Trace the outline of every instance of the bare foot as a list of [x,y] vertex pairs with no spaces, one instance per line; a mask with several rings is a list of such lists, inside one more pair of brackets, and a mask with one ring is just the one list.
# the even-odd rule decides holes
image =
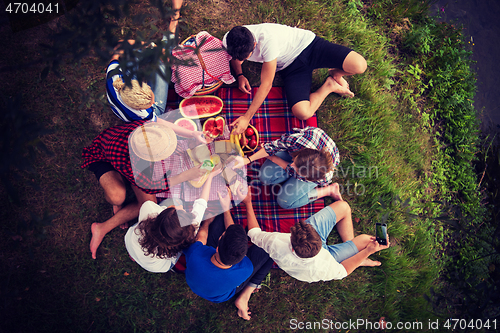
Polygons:
[[335,183],[329,186],[331,189],[330,196],[336,201],[343,201],[340,191],[340,188],[338,183]]
[[243,300],[239,298],[235,301],[235,304],[238,309],[238,316],[246,320],[250,320],[251,318],[250,314],[252,313],[249,310],[248,303]]
[[343,87],[347,89],[349,89],[349,83],[344,79],[342,75],[339,74],[337,69],[329,69],[329,75]]
[[90,244],[90,249],[92,256],[93,259],[96,259],[96,252],[102,241],[105,235],[101,233],[100,226],[99,228],[100,223],[92,223],[91,228],[92,236]]
[[238,316],[246,320],[250,320],[251,318],[249,309],[248,304],[250,298],[253,292],[256,288],[247,285],[241,292],[235,301],[235,305],[238,309]]
[[331,76],[327,77],[327,78],[325,83],[328,85],[328,89],[332,92],[336,93],[343,97],[347,97],[351,98],[354,97],[354,93],[349,90],[349,88],[346,88],[342,86],[334,79]]
[[248,299],[243,293],[239,295],[235,302],[234,303],[238,309],[238,316],[246,320],[250,320],[250,316],[251,312],[249,311],[248,304]]
[[371,267],[380,266],[381,264],[382,263],[378,261],[374,261],[368,258],[367,258],[359,265],[362,266],[366,266]]

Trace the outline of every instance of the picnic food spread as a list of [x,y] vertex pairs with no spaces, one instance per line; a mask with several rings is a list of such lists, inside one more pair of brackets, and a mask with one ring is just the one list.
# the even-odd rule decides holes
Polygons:
[[195,167],[200,165],[200,168],[206,170],[206,173],[202,176],[194,180],[188,181],[193,187],[198,188],[202,186],[207,179],[210,172],[219,165],[223,169],[222,176],[226,181],[227,184],[231,185],[234,183],[236,172],[229,167],[234,158],[234,154],[237,149],[234,144],[226,140],[221,140],[213,143],[215,153],[211,153],[208,145],[204,144],[198,146],[192,149],[187,149],[186,151]]
[[223,107],[223,103],[221,99],[216,96],[209,95],[205,96],[195,96],[185,99],[180,102],[179,108],[181,113],[183,117],[193,119],[198,119],[203,118],[212,117],[220,113]]

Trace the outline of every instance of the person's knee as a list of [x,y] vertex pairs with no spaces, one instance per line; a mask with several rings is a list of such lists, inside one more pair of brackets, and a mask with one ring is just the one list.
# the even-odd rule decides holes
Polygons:
[[302,105],[300,105],[300,102],[299,102],[292,107],[292,112],[296,118],[297,118],[300,120],[306,120],[310,118],[311,118],[312,115],[308,107],[306,107]]
[[299,203],[299,199],[300,198],[289,195],[284,194],[282,190],[282,193],[278,194],[277,199],[277,203],[281,208],[286,209],[290,209],[299,207],[297,204]]
[[349,204],[345,201],[335,201],[335,202],[331,204],[332,208],[333,208],[337,215],[341,215],[343,217],[351,214],[351,208]]
[[352,241],[356,246],[359,252],[360,251],[361,251],[367,247],[372,240],[372,236],[366,234],[362,234],[355,237]]
[[105,190],[105,195],[108,202],[113,205],[117,206],[121,205],[125,202],[126,196],[126,191],[125,187],[116,186],[116,187],[109,188]]
[[99,178],[99,182],[104,191],[105,198],[110,204],[118,206],[123,204],[126,198],[126,187],[121,175],[116,171],[112,170],[105,173]]
[[293,112],[296,118],[300,120],[305,121],[309,119],[313,115],[311,115],[308,113],[303,112],[299,112],[297,113]]
[[345,201],[342,201],[341,205],[343,206],[343,209],[345,213],[350,215],[351,213],[351,208],[349,204]]
[[277,198],[277,203],[281,208],[285,209],[289,209],[293,208],[293,203],[288,200],[279,196]]
[[358,53],[354,51],[351,51],[346,58],[344,62],[343,69],[345,71],[352,74],[361,74],[365,72],[367,68],[367,63],[365,58]]

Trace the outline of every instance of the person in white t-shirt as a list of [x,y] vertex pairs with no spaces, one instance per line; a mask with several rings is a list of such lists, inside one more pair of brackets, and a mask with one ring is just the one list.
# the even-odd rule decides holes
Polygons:
[[[389,241],[384,245],[380,245],[373,236],[364,234],[354,237],[354,232],[350,207],[346,201],[336,201],[304,221],[299,221],[291,228],[290,233],[270,232],[262,232],[254,213],[250,194],[243,201],[247,209],[248,235],[253,243],[265,250],[281,269],[291,276],[301,281],[307,282],[328,281],[334,279],[342,279],[361,266],[381,266],[380,262],[368,258],[371,254],[389,247]],[[326,245],[327,239],[334,226],[336,226],[343,243],[332,245]]]
[[203,187],[200,198],[194,201],[191,213],[185,211],[181,202],[168,199],[159,205],[151,201],[147,201],[141,206],[137,223],[129,228],[125,236],[125,245],[131,258],[147,271],[158,273],[168,272],[176,263],[180,256],[182,251],[194,243],[207,206],[213,177],[219,174],[223,169],[217,168],[210,173]]
[[[232,58],[231,64],[238,81],[239,89],[248,94],[252,93],[249,82],[243,74],[241,64],[246,60],[262,63],[261,78],[261,83],[247,112],[232,123],[234,127],[234,133],[241,134],[247,127],[249,122],[264,101],[271,88],[276,71],[280,71],[284,81],[285,90],[289,106],[296,117],[302,120],[312,117],[325,98],[332,92],[348,97],[354,97],[344,76],[364,73],[367,66],[366,61],[361,55],[347,47],[335,44],[316,36],[312,31],[271,23],[263,23],[254,25],[237,26],[231,29],[223,38],[223,45]],[[330,75],[322,86],[315,93],[310,93],[312,81],[312,71],[317,68],[329,68]]]

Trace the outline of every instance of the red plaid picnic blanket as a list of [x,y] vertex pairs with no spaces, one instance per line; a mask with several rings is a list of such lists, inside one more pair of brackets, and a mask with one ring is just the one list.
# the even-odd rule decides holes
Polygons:
[[[249,165],[247,172],[251,185],[260,189],[260,193],[254,193],[253,204],[257,218],[263,231],[289,232],[290,228],[295,222],[309,217],[324,207],[324,200],[320,199],[303,207],[295,209],[282,209],[276,202],[277,185],[271,186],[265,186],[260,183],[257,171],[265,160],[264,158]],[[317,118],[313,117],[306,121],[299,121],[289,110],[284,91],[282,87],[273,87],[259,110],[250,122],[259,132],[260,142],[266,142],[280,138],[283,133],[292,132],[293,127],[302,128],[308,126],[317,126]],[[224,106],[222,113],[230,123],[238,117],[244,114],[250,105],[258,88],[252,88],[252,94],[248,95],[242,92],[237,88],[220,88],[215,94],[223,100]],[[232,209],[235,222],[246,226],[246,212],[243,204]],[[181,99],[171,89],[168,97],[168,106],[176,108]]]

